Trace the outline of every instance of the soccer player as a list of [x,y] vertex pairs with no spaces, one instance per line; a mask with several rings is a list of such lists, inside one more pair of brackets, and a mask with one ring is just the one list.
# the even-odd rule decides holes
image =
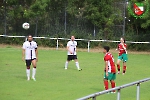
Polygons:
[[75,37],[73,36],[71,36],[71,39],[72,40],[68,41],[67,45],[68,55],[67,60],[65,64],[65,69],[69,68],[68,67],[68,65],[69,61],[74,60],[77,68],[80,72],[82,69],[80,69],[78,60],[77,59],[77,55],[76,50],[77,42],[75,41]]
[[[104,82],[105,90],[108,90],[109,86],[108,83],[108,79],[110,81],[112,89],[113,88],[115,87],[115,81],[114,81],[116,78],[116,69],[113,56],[110,52],[109,54],[109,49],[111,49],[107,46],[102,47],[104,48],[103,53],[106,55],[104,57],[105,67]],[[115,93],[115,90],[111,92],[111,93]]]
[[126,63],[128,59],[127,54],[127,49],[126,51],[127,47],[127,43],[126,45],[125,42],[124,38],[120,38],[120,44],[118,44],[118,48],[115,50],[119,50],[119,54],[118,58],[117,63],[118,74],[120,74],[120,63],[122,59],[123,61],[123,73],[122,74],[124,75],[126,71]]
[[22,49],[23,47],[22,52],[22,60],[26,62],[26,68],[27,66],[26,72],[27,76],[27,80],[30,80],[30,70],[31,62],[33,67],[32,74],[32,78],[35,82],[36,81],[35,77],[36,71],[36,63],[38,60],[38,56],[37,43],[33,41],[33,39],[32,35],[28,35],[27,41],[23,43],[23,45]]

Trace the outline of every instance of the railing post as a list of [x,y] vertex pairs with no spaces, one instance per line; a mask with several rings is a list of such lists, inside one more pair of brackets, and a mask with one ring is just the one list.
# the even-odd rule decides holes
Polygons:
[[25,37],[25,41],[27,41],[27,37]]
[[90,46],[90,41],[88,41],[88,53],[90,50],[89,51]]
[[118,89],[117,100],[120,100],[120,95],[121,89]]
[[137,99],[135,100],[140,100],[140,83],[138,83],[137,86]]
[[96,96],[95,95],[92,99],[92,100],[96,100]]
[[57,39],[57,45],[56,50],[58,50],[58,43],[59,45],[58,41],[58,37]]

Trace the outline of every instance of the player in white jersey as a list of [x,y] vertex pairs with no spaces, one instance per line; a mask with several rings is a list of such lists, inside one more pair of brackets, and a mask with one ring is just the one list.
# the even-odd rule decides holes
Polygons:
[[71,36],[71,40],[69,42],[68,40],[67,47],[68,52],[67,56],[68,54],[67,60],[65,64],[65,69],[69,68],[68,67],[68,65],[69,61],[74,60],[77,68],[80,72],[82,69],[80,69],[78,60],[77,59],[77,55],[76,50],[77,42],[75,41],[75,37],[73,36]]
[[27,42],[26,40],[23,44],[22,51],[22,60],[26,62],[26,68],[27,66],[26,72],[27,76],[27,80],[30,80],[30,70],[31,62],[33,67],[32,74],[32,78],[35,82],[36,81],[35,77],[36,71],[36,63],[38,60],[37,56],[38,57],[37,43],[34,41],[33,42],[33,38],[32,35],[28,35],[28,37]]

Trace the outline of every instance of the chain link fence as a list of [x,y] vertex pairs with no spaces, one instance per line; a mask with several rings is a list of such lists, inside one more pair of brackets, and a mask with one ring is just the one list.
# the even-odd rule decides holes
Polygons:
[[[75,35],[77,39],[78,38],[91,39],[101,39],[118,40],[121,36],[125,36],[128,40],[133,39],[133,36],[137,38],[136,40],[134,39],[133,41],[139,40],[143,41],[144,40],[141,35],[135,33],[135,31],[132,32],[127,30],[129,27],[131,31],[136,29],[131,29],[130,24],[126,18],[127,13],[127,5],[126,0],[122,0],[122,1],[119,0],[113,3],[113,10],[112,15],[116,16],[115,17],[113,23],[114,25],[110,27],[103,25],[102,24],[101,28],[96,26],[92,22],[85,18],[81,15],[81,16],[78,15],[72,16],[68,13],[66,9],[66,5],[64,3],[64,7],[62,7],[60,11],[52,11],[50,10],[43,15],[34,17],[35,18],[29,17],[31,18],[24,18],[23,13],[24,12],[20,12],[20,13],[15,15],[17,17],[13,18],[12,18],[9,12],[9,10],[13,10],[17,7],[14,5],[8,6],[4,1],[6,1],[4,0],[0,5],[0,34],[3,35],[17,35],[22,36],[26,35],[31,34],[34,36],[41,36],[61,38],[70,38],[70,35]],[[30,23],[30,29],[26,30],[22,28],[22,23],[26,22]],[[145,37],[148,42],[149,39],[149,34],[145,34]],[[14,13],[15,14],[15,10]]]
[[[102,28],[99,28],[94,25],[87,19],[81,16],[72,16],[68,14],[66,10],[66,6],[65,6],[58,12],[54,12],[50,11],[46,13],[47,14],[40,16],[35,17],[37,18],[31,18],[27,19],[23,17],[23,12],[20,12],[20,14],[15,16],[21,16],[18,18],[19,17],[13,18],[11,18],[8,12],[8,10],[10,10],[10,6],[9,4],[9,8],[5,2],[4,1],[0,6],[0,11],[2,12],[0,15],[0,34],[7,35],[20,35],[20,36],[24,35],[31,34],[35,36],[39,36],[58,37],[70,37],[70,35],[74,35],[79,38],[94,39],[112,39],[117,38],[122,36],[123,30],[123,17],[121,22],[122,23],[114,22],[114,27],[111,27],[111,32],[108,32],[104,30],[105,26],[102,26]],[[28,30],[24,30],[22,27],[22,25],[25,21],[26,22],[30,23],[30,27]],[[121,11],[119,16],[125,17],[123,16],[122,16],[124,9],[123,11],[122,5],[120,6],[118,6],[120,10]],[[12,5],[11,7],[15,9],[15,5]],[[111,13],[114,13],[116,8],[114,8],[114,12]],[[117,7],[117,6],[113,6],[116,7]]]

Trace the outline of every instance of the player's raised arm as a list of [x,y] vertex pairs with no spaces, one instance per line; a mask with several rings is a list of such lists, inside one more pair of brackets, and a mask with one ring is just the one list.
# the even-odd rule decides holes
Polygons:
[[124,50],[126,50],[125,43],[125,41],[122,37],[120,40],[122,46]]
[[126,50],[126,46],[125,48],[124,43],[121,43],[124,50]]

